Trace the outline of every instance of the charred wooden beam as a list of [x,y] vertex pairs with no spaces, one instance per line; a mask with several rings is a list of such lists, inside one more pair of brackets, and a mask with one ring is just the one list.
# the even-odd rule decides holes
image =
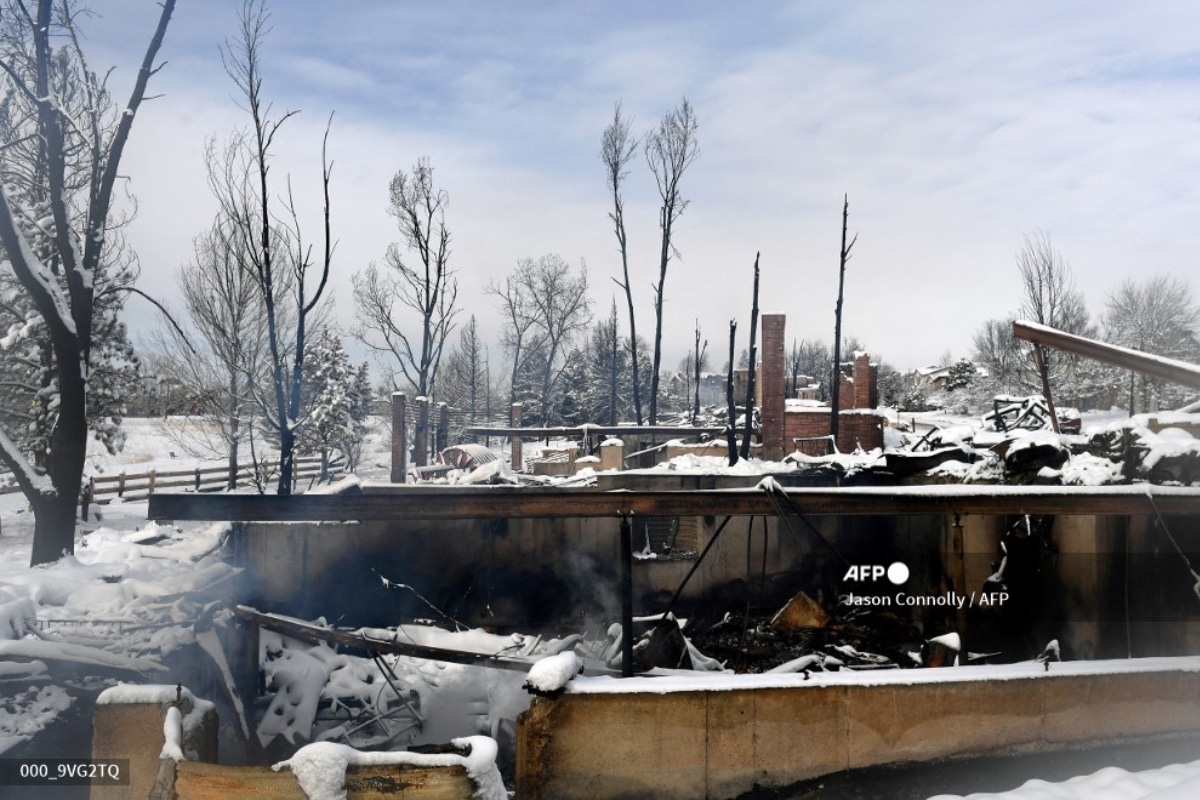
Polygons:
[[1200,389],[1200,366],[1177,360],[1153,355],[1068,333],[1030,321],[1014,321],[1013,334],[1016,338],[1082,356],[1196,389]]
[[250,607],[238,605],[233,610],[235,616],[259,627],[279,633],[294,639],[311,643],[336,645],[371,655],[378,654],[393,654],[445,662],[525,672],[535,663],[534,659],[482,654],[466,651],[435,647],[395,640],[386,640],[367,636],[360,632],[328,628],[281,615],[264,613]]
[[[757,488],[679,491],[611,491],[530,487],[438,487],[383,485],[340,495],[253,496],[156,493],[149,498],[149,520],[316,521],[614,517],[625,514],[657,516],[757,516],[774,514],[776,506],[767,492]],[[1093,487],[987,486],[956,485],[817,489],[799,488],[783,489],[794,508],[807,515],[899,515],[930,514],[991,515],[1024,514],[1132,515],[1161,513],[1167,515],[1200,514],[1200,488],[1136,485]]]

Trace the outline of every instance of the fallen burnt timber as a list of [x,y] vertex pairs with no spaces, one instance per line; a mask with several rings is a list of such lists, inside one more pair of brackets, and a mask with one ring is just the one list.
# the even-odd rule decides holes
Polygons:
[[907,515],[930,514],[989,515],[1021,514],[1178,515],[1200,511],[1200,488],[1139,484],[1097,487],[992,486],[882,487],[819,489],[802,488],[653,491],[608,491],[577,489],[497,487],[426,487],[390,485],[358,487],[337,495],[254,496],[250,495],[205,496],[173,493],[154,494],[149,500],[148,518],[154,520],[271,521],[431,520],[462,519],[684,515],[762,516],[775,514],[781,497],[793,508],[810,515]]
[[1166,380],[1195,389],[1200,389],[1200,366],[1174,359],[1166,358],[1072,334],[1027,320],[1014,321],[1012,328],[1014,337],[1039,345],[1044,345],[1069,353],[1082,356],[1115,366]]
[[[365,653],[370,656],[389,654],[459,664],[521,672],[526,672],[537,660],[533,659],[442,648],[368,635],[362,631],[351,631],[327,627],[279,614],[265,613],[239,604],[232,609],[235,616],[257,627],[283,634],[291,638],[315,644],[332,644]],[[610,674],[609,670],[587,669],[588,674]]]

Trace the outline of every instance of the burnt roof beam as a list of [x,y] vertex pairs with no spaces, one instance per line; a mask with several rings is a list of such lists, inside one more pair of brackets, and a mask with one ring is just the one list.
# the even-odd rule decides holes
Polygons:
[[1013,322],[1013,334],[1016,338],[1096,360],[1182,385],[1194,389],[1200,389],[1200,366],[1123,347],[1064,332],[1054,328],[1025,320]]
[[[511,487],[367,487],[359,491],[336,495],[257,496],[156,493],[149,498],[148,518],[156,520],[303,521],[432,520],[557,517],[562,518],[613,517],[631,514],[649,516],[754,516],[774,514],[778,497],[757,488],[679,491],[603,491],[592,489],[574,489]],[[807,515],[901,515],[932,514],[989,515],[1034,514],[1094,515],[1200,515],[1200,488],[1137,484],[1105,487],[953,486],[920,487],[784,488],[790,506]]]

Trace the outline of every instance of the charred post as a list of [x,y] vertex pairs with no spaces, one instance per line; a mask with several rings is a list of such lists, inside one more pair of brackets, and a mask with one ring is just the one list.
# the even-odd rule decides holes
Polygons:
[[757,332],[759,309],[758,303],[759,289],[759,253],[757,253],[754,265],[754,276],[750,334],[746,408],[745,413],[746,417],[740,455],[743,458],[749,458],[750,445],[753,429],[753,411],[755,406],[756,384],[757,342]]
[[731,320],[729,338],[729,357],[727,369],[726,398],[728,410],[728,424],[726,428],[729,456],[729,466],[734,466],[738,461],[738,453],[735,427],[736,423],[736,409],[734,397],[734,367],[737,320]]
[[840,397],[842,320],[843,316],[844,284],[846,265],[850,257],[850,252],[857,238],[857,234],[847,245],[848,211],[848,194],[844,199],[840,257],[839,288],[835,311],[835,328],[831,393],[830,433],[836,448],[838,433],[838,416]]

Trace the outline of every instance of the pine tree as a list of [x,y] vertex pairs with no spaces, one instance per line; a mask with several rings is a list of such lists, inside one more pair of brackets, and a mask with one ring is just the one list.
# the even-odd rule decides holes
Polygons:
[[948,374],[944,389],[949,392],[968,389],[974,384],[976,376],[976,368],[973,362],[967,359],[961,359],[952,364]]
[[301,449],[321,455],[321,481],[328,480],[328,466],[334,454],[340,452],[348,458],[363,434],[362,424],[364,403],[361,396],[360,373],[352,368],[340,341],[325,331],[313,346],[310,368],[305,380],[307,416],[300,438]]

